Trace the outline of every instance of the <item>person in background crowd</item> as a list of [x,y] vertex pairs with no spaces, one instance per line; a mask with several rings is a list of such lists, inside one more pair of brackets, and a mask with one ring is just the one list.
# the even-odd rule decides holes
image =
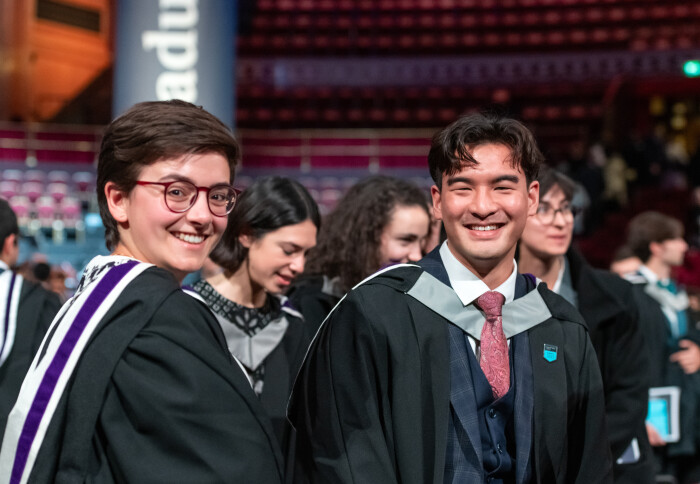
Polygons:
[[291,428],[286,419],[286,407],[293,382],[312,336],[308,331],[300,314],[290,307],[283,293],[295,277],[303,271],[307,252],[315,246],[320,217],[317,205],[305,188],[295,180],[275,176],[258,179],[245,190],[230,215],[228,228],[210,258],[225,270],[193,285],[215,314],[223,330],[228,348],[244,367],[263,406],[272,420],[275,432],[286,454],[290,456]]
[[426,195],[415,185],[405,180],[384,176],[374,176],[362,180],[349,189],[333,211],[325,217],[323,226],[319,234],[317,247],[309,253],[308,262],[304,275],[295,282],[288,293],[292,305],[300,311],[311,328],[315,330],[344,294],[355,285],[379,269],[395,264],[419,261],[422,256],[422,247],[429,233],[430,219]]
[[15,402],[25,375],[52,320],[60,308],[60,302],[58,296],[46,290],[39,285],[26,280],[12,269],[17,262],[19,255],[19,229],[16,215],[6,200],[0,198],[0,436],[4,430],[6,419]]
[[619,277],[606,271],[593,269],[571,245],[576,210],[571,204],[576,187],[573,181],[556,170],[543,166],[539,172],[540,200],[536,215],[528,218],[520,241],[518,265],[521,272],[535,275],[579,310],[585,319],[601,370],[604,386],[608,435],[614,460],[614,482],[634,484],[654,483],[652,452],[648,442],[645,425],[649,383],[649,366],[637,309],[630,284]]
[[310,482],[432,484],[455,483],[606,483],[612,480],[612,465],[605,427],[605,408],[600,370],[583,319],[567,302],[530,277],[519,274],[514,259],[516,244],[528,219],[538,208],[538,183],[535,178],[543,158],[530,131],[516,120],[473,114],[461,118],[434,136],[428,158],[431,175],[436,184],[431,189],[435,213],[443,222],[448,240],[416,265],[392,266],[353,288],[328,316],[312,343],[293,390],[288,415],[298,434],[298,461]]
[[273,428],[243,371],[227,350],[225,338],[215,317],[203,302],[182,290],[180,283],[187,273],[199,270],[223,233],[237,197],[231,184],[240,149],[227,126],[203,109],[181,100],[139,103],[112,122],[103,136],[97,169],[97,198],[111,255],[95,257],[87,267],[74,297],[60,309],[60,316],[43,341],[9,417],[0,452],[0,482],[241,482],[282,483],[283,461]]
[[656,448],[659,459],[658,467],[661,472],[679,475],[681,483],[700,482],[700,346],[700,333],[688,310],[688,296],[682,288],[677,287],[671,276],[672,268],[682,265],[688,246],[683,237],[684,229],[680,221],[658,212],[648,211],[637,215],[629,222],[627,243],[643,264],[634,275],[628,277],[639,293],[640,311],[656,312],[662,324],[650,325],[644,329],[646,343],[651,360],[651,387],[676,386],[681,389],[680,406],[680,441],[666,444],[656,427],[647,422],[649,441]]

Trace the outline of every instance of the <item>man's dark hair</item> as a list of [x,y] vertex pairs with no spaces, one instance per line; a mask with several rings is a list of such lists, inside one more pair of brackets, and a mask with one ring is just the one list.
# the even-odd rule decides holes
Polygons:
[[109,181],[128,194],[134,187],[142,168],[160,160],[171,159],[190,154],[218,153],[228,160],[230,171],[230,178],[229,182],[233,182],[234,172],[240,156],[239,146],[228,128],[217,118],[200,107],[181,100],[145,102],[135,105],[112,122],[107,128],[102,141],[97,170],[97,195],[100,214],[106,230],[105,237],[107,247],[111,250],[119,243],[118,226],[109,211],[104,188]]
[[571,202],[574,196],[576,189],[576,185],[574,181],[563,173],[544,164],[540,168],[536,179],[539,183],[539,189],[540,201],[553,187],[557,186],[561,189],[567,201]]
[[633,251],[631,247],[627,244],[623,244],[614,251],[611,263],[612,262],[615,262],[630,258],[631,257],[638,257]]
[[321,223],[318,206],[309,193],[298,181],[278,176],[271,176],[258,179],[243,192],[229,216],[227,227],[221,240],[210,256],[213,261],[224,268],[229,273],[235,272],[247,257],[248,249],[239,242],[239,235],[247,235],[258,238],[285,226],[301,223],[310,219],[318,229]]
[[16,215],[6,199],[0,199],[0,249],[4,245],[6,238],[10,235],[19,235],[19,230],[18,223]]
[[513,167],[520,168],[525,175],[528,184],[536,179],[539,168],[544,159],[531,132],[520,122],[516,120],[493,115],[487,115],[475,113],[463,116],[433,136],[428,157],[429,168],[431,176],[438,188],[442,189],[442,176],[454,174],[461,170],[463,166],[473,166],[479,163],[473,158],[471,153],[476,147],[486,144],[501,144],[509,148],[511,152],[510,161]]
[[411,182],[386,176],[374,176],[363,179],[350,188],[338,203],[335,209],[325,217],[323,226],[319,234],[317,246],[309,252],[305,274],[324,275],[330,278],[338,278],[340,287],[344,293],[381,267],[380,253],[382,233],[391,220],[394,210],[398,206],[420,206],[429,215],[427,194]]
[[627,244],[633,253],[645,264],[651,256],[650,244],[653,242],[660,243],[664,241],[683,237],[684,231],[683,225],[679,220],[656,211],[647,211],[637,215],[629,221]]

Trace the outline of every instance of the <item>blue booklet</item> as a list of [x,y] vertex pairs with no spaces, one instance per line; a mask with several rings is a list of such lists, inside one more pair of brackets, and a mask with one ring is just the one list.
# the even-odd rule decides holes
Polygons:
[[679,418],[680,408],[680,387],[669,386],[667,387],[660,387],[650,388],[648,410],[646,421],[654,427],[662,438],[667,442],[677,442],[680,438],[680,422]]

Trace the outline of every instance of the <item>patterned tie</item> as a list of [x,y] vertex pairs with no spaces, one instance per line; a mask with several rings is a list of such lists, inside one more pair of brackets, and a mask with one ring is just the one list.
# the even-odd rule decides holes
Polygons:
[[502,308],[505,298],[502,294],[494,291],[490,291],[481,295],[477,300],[477,304],[484,312],[486,316],[486,321],[482,329],[480,345],[481,346],[480,365],[492,388],[493,395],[497,399],[506,394],[510,385],[510,377],[509,358],[507,341],[502,326]]

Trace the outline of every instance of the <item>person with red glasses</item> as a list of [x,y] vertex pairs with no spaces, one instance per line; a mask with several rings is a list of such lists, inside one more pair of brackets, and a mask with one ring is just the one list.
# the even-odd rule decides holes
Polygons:
[[202,109],[184,101],[139,103],[111,123],[103,138],[97,170],[97,195],[110,256],[97,256],[87,265],[75,296],[64,305],[53,322],[27,374],[16,403],[8,419],[0,453],[0,482],[282,482],[282,457],[271,424],[239,363],[229,352],[218,321],[202,300],[179,286],[186,274],[199,270],[227,227],[227,216],[237,200],[231,184],[241,150],[226,125]]

